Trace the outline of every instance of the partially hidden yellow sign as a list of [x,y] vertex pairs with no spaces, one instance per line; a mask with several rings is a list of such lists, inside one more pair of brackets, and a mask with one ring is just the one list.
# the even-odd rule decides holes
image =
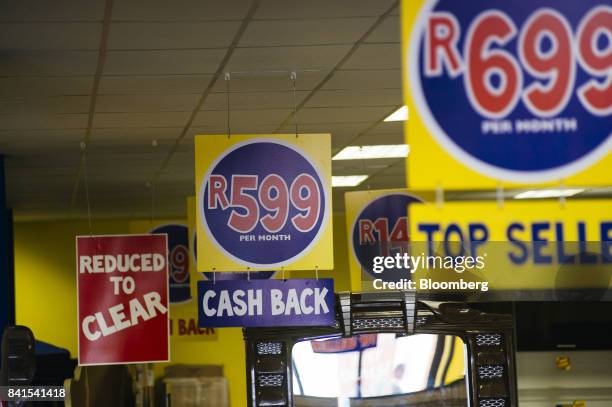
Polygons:
[[291,134],[286,135],[201,135],[195,138],[197,245],[198,253],[207,253],[197,257],[199,271],[298,270],[333,270],[333,250],[331,192],[331,136],[327,134]]
[[601,67],[609,65],[609,55],[592,49],[611,31],[608,24],[611,8],[598,1],[558,1],[545,7],[536,2],[522,1],[492,2],[488,0],[453,1],[401,0],[403,96],[410,114],[405,126],[405,137],[412,150],[407,160],[407,186],[412,189],[493,189],[500,185],[514,187],[528,184],[593,186],[612,184],[612,88],[608,71]]
[[414,278],[432,278],[437,281],[460,280],[487,281],[489,290],[544,290],[607,289],[612,282],[612,200],[571,200],[562,205],[558,201],[520,202],[505,202],[502,207],[495,202],[448,202],[441,205],[429,203],[409,206],[412,255],[425,257],[434,255],[444,260],[450,257],[457,258],[478,257],[483,266],[450,270],[439,267],[435,270],[421,268]]
[[351,290],[356,291],[362,290],[362,273],[371,273],[373,256],[389,254],[406,246],[410,240],[409,227],[409,209],[414,205],[419,205],[432,197],[432,192],[414,192],[404,189],[388,189],[386,190],[374,190],[347,192],[345,198],[346,222],[349,264],[351,279]]
[[202,277],[196,270],[191,251],[193,244],[193,237],[189,232],[188,222],[183,219],[156,219],[152,220],[146,220],[130,221],[129,228],[131,233],[165,233],[168,237],[169,289],[170,311],[170,332],[172,341],[210,341],[217,340],[217,329],[198,327],[197,302],[197,283]]

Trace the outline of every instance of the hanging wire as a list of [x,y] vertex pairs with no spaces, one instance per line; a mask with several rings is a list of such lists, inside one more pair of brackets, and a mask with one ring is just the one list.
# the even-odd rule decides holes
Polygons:
[[292,70],[291,75],[292,84],[293,96],[293,114],[295,130],[295,135],[297,139],[298,136],[298,124],[297,107],[296,88],[297,72]]
[[151,198],[151,209],[150,222],[153,223],[155,218],[155,195],[156,190],[155,186],[155,182],[154,180],[150,182]]
[[93,234],[91,209],[89,193],[88,177],[87,166],[87,146],[85,142],[81,142],[80,147],[81,147],[81,151],[83,166],[83,173],[84,189],[85,193],[88,223],[90,238]]
[[496,191],[496,195],[497,205],[499,209],[502,209],[504,205],[504,187],[502,183],[498,182]]
[[227,137],[229,138],[231,137],[230,120],[230,84],[231,76],[229,72],[224,73],[224,78],[226,86],[226,96],[227,106],[226,104],[227,112]]
[[[367,190],[370,190],[370,176],[369,176],[367,167],[366,160],[362,154],[361,162],[362,164],[363,174],[368,176],[366,180],[367,180],[366,186]],[[360,146],[360,150],[362,150],[364,146]]]
[[[562,209],[565,207],[566,202],[566,198],[565,194],[561,193],[559,197],[559,202],[561,210]],[[565,188],[565,184],[563,180],[561,180],[559,186],[559,187],[562,192]]]
[[[149,184],[151,191],[151,216],[150,214],[151,219],[150,220],[151,224],[153,224],[155,217],[155,207],[156,189],[155,174]],[[153,149],[157,147],[158,143],[156,139],[152,140],[152,145]],[[152,150],[152,155],[154,155],[154,151]]]
[[437,208],[440,209],[443,207],[444,203],[444,190],[441,184],[436,185],[435,195],[435,199]]

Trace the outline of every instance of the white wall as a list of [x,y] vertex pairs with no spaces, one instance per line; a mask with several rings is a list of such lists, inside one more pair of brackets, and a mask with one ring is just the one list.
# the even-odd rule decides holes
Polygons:
[[[559,404],[571,404],[575,400],[585,400],[588,407],[612,407],[612,351],[553,351],[551,352],[518,352],[517,357],[517,372],[518,378],[519,400],[521,407],[554,407]],[[571,368],[568,372],[556,368],[555,363],[556,356],[568,356],[571,360]]]

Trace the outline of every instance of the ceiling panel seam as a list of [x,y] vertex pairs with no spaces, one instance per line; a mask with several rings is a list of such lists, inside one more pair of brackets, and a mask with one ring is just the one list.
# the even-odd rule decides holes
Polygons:
[[384,121],[384,119],[401,107],[401,103],[400,105],[395,105],[392,110],[388,111],[384,115],[371,125],[356,135],[351,140],[340,147],[339,150],[341,150],[346,147],[353,144],[360,138],[375,128]]
[[93,82],[90,102],[89,106],[87,126],[85,132],[85,136],[83,141],[84,147],[81,152],[81,158],[74,185],[69,208],[71,213],[77,198],[80,181],[83,172],[85,160],[85,153],[90,141],[94,118],[98,91],[100,81],[106,60],[107,45],[110,32],[110,27],[114,0],[107,0],[105,6],[102,30],[98,52],[97,64]]
[[253,1],[224,56],[219,65],[216,71],[203,92],[181,132],[178,136],[167,155],[161,164],[159,170],[155,173],[153,181],[156,182],[161,174],[167,166],[184,138],[200,110],[206,99],[211,92],[217,81],[222,75],[233,53],[259,6],[261,0],[253,0]]
[[334,76],[335,72],[341,68],[367,39],[371,34],[398,6],[398,1],[395,1],[384,13],[377,18],[377,19],[355,43],[347,53],[325,77],[313,89],[296,107],[295,112],[290,113],[288,117],[279,125],[275,131],[277,133],[291,122],[296,112],[299,112],[314,95],[318,91]]

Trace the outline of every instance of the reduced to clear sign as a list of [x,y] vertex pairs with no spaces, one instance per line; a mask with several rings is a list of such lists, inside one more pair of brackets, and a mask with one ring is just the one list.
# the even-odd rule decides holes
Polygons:
[[167,247],[167,236],[163,234],[151,235],[87,236],[80,236],[76,238],[77,260],[78,321],[79,365],[156,362],[169,360],[169,314]]
[[198,281],[199,319],[199,327],[267,327],[290,326],[329,326],[335,324],[335,316],[333,279],[291,279],[287,280],[245,280],[223,281]]

